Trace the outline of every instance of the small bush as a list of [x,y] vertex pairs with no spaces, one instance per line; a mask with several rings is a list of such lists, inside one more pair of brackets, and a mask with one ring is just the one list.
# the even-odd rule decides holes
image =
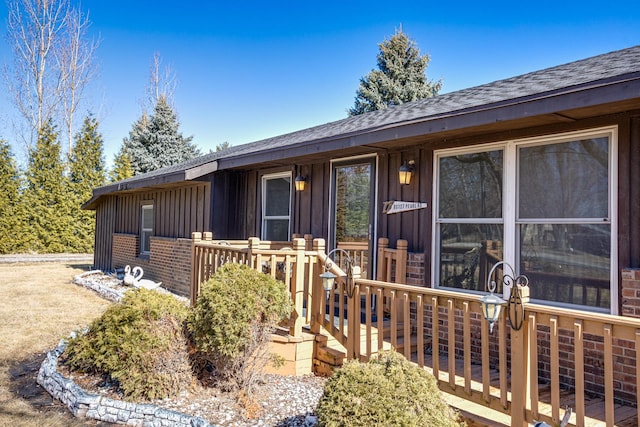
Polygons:
[[349,361],[326,381],[323,395],[320,400],[316,412],[318,416],[319,425],[328,427],[351,426],[462,426],[455,413],[442,399],[434,377],[419,367],[407,361],[402,355],[392,351],[383,353],[365,364],[357,361]]
[[227,389],[243,389],[250,394],[252,386],[261,375],[263,369],[269,361],[268,346],[270,335],[279,321],[289,316],[291,312],[291,304],[288,292],[283,283],[243,265],[227,264],[218,270],[214,276],[202,286],[200,294],[188,320],[188,326],[192,340],[201,358],[214,367],[220,386]]
[[184,323],[187,316],[187,307],[172,296],[144,289],[133,291],[127,292],[121,303],[108,308],[106,312],[91,324],[87,333],[72,339],[65,353],[65,362],[72,369],[106,375],[117,381],[125,396],[135,399],[149,399],[164,398],[176,394],[191,384],[192,374],[184,328]]

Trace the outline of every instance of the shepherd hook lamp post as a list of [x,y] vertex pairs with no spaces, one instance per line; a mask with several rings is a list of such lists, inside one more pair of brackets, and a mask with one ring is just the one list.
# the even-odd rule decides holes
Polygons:
[[353,297],[354,287],[354,275],[359,274],[359,267],[354,267],[352,258],[350,257],[348,252],[343,249],[335,248],[328,253],[324,264],[324,271],[320,276],[324,288],[326,292],[330,291],[334,287],[337,276],[330,271],[334,262],[330,257],[337,252],[341,253],[346,265],[346,293],[349,298]]
[[[512,266],[504,261],[499,261],[492,267],[487,278],[487,288],[491,294],[483,296],[480,300],[484,317],[489,322],[490,334],[493,330],[493,326],[499,317],[502,305],[508,304],[508,310],[507,315],[511,328],[517,331],[521,329],[524,322],[524,303],[528,302],[529,296],[529,279],[524,275],[516,276]],[[492,277],[495,271],[501,265],[508,268],[511,274],[507,274],[503,271],[501,280],[503,288],[509,289],[509,296],[508,301],[505,301],[494,294],[497,284],[496,280]]]

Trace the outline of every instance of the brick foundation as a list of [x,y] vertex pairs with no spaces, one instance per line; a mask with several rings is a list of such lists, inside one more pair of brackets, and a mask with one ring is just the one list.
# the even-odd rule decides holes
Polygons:
[[139,236],[135,235],[118,233],[113,235],[112,260],[112,268],[118,268],[126,265],[142,267],[144,271],[144,278],[162,282],[162,286],[179,295],[189,296],[190,286],[192,240],[183,238],[150,237],[150,253],[148,257],[138,255]]
[[124,234],[119,233],[113,235],[112,246],[112,268],[124,267],[126,265],[139,265],[138,257],[139,237],[138,235]]
[[151,237],[150,242],[151,246],[149,264],[149,269],[156,279],[163,282],[167,288],[180,295],[189,296],[190,290],[192,239],[178,238]]

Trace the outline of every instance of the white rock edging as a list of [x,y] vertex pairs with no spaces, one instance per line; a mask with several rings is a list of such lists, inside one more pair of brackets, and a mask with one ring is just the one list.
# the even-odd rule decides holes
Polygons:
[[48,353],[40,368],[37,378],[37,383],[41,386],[53,397],[63,402],[75,417],[84,417],[107,422],[122,424],[129,426],[154,427],[174,426],[179,427],[215,427],[202,418],[192,416],[169,410],[164,409],[152,404],[138,404],[117,400],[94,394],[88,393],[70,379],[66,378],[57,371],[57,364],[59,356],[63,353],[67,345],[66,340],[61,340],[57,348]]
[[115,302],[119,302],[124,296],[124,292],[103,285],[85,277],[102,272],[101,270],[92,270],[80,274],[74,277],[73,282],[78,285],[86,287],[98,293],[102,297],[108,300]]

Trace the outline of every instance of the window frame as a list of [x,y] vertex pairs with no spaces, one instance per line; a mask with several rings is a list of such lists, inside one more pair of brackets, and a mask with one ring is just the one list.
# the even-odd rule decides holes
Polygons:
[[[617,202],[618,184],[618,126],[608,126],[571,132],[502,141],[479,145],[438,150],[434,151],[433,162],[433,194],[431,278],[434,287],[469,293],[478,293],[473,291],[450,287],[440,286],[440,225],[448,223],[478,223],[503,224],[503,259],[517,269],[519,265],[520,232],[519,227],[524,224],[564,222],[574,224],[608,224],[610,228],[610,305],[609,309],[543,300],[535,300],[536,303],[571,308],[577,308],[590,311],[618,314],[619,291],[618,286],[618,244],[617,240],[618,220],[618,206]],[[562,219],[554,218],[543,219],[519,218],[518,167],[520,148],[563,143],[599,137],[608,137],[608,218],[566,218]],[[440,194],[439,170],[441,158],[457,155],[485,152],[499,149],[503,151],[502,218],[440,218],[439,198]]]
[[[140,240],[139,255],[147,258],[150,254],[150,240],[154,235],[155,222],[155,218],[154,201],[143,201],[141,205],[140,214]],[[150,210],[152,215],[152,224],[151,228],[144,228],[144,218],[146,210]],[[144,250],[145,246],[145,235],[149,241],[149,250],[147,251]]]
[[[262,175],[261,180],[261,229],[260,234],[262,240],[266,240],[266,233],[267,229],[266,225],[268,220],[282,220],[286,219],[288,221],[287,238],[285,241],[289,241],[291,236],[292,223],[293,197],[292,198],[293,190],[293,175],[291,171],[287,171],[285,172],[281,172]],[[266,215],[267,191],[267,181],[274,179],[280,179],[283,178],[289,178],[289,196],[288,215]]]

